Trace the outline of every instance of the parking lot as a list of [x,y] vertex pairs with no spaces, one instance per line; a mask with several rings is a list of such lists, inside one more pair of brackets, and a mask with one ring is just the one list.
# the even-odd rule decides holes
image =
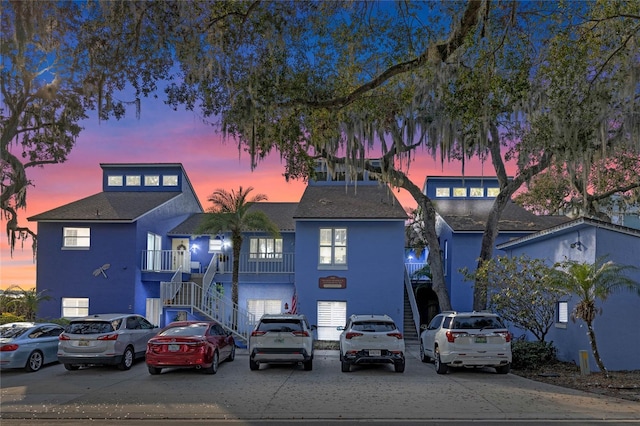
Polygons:
[[417,347],[409,346],[405,373],[396,373],[391,365],[356,367],[349,373],[341,373],[338,351],[317,351],[312,371],[304,371],[302,366],[278,365],[262,366],[259,371],[250,371],[247,350],[238,349],[235,361],[221,364],[217,375],[208,375],[196,370],[168,370],[157,376],[149,375],[144,361],[138,361],[130,371],[120,371],[112,367],[94,367],[68,372],[60,363],[44,367],[41,371],[29,374],[22,371],[3,371],[0,377],[1,396],[0,409],[3,426],[25,424],[25,419],[42,424],[80,424],[89,420],[94,424],[122,422],[150,425],[183,422],[234,422],[243,424],[273,422],[349,422],[372,421],[385,423],[464,424],[472,421],[484,424],[533,422],[539,424],[557,421],[564,424],[607,423],[628,423],[640,420],[640,404],[589,394],[530,381],[512,374],[500,375],[491,370],[457,370],[445,375],[436,375],[433,365],[420,362]]

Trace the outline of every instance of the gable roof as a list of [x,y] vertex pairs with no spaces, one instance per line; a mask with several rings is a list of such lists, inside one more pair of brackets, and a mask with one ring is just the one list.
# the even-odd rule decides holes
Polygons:
[[[263,212],[268,216],[271,221],[275,223],[281,232],[292,232],[296,229],[293,219],[293,214],[298,204],[293,202],[260,202],[252,204],[249,211],[258,210]],[[168,232],[168,236],[187,235],[195,235],[197,229],[204,220],[206,213],[199,213],[192,215],[172,230]]]
[[42,213],[29,217],[27,221],[46,222],[75,221],[100,221],[123,222],[133,222],[143,215],[174,198],[179,196],[182,192],[102,192]]
[[399,219],[403,220],[407,218],[407,214],[394,195],[387,187],[379,185],[338,185],[334,186],[308,186],[302,196],[294,215],[294,219]]
[[581,217],[532,234],[511,240],[495,246],[501,250],[518,246],[526,245],[527,243],[552,238],[557,235],[561,235],[574,230],[589,227],[596,227],[606,229],[612,231],[635,236],[640,238],[640,230],[610,223],[595,219],[585,217]]
[[[487,220],[494,204],[494,200],[474,200],[470,199],[458,200],[434,200],[436,211],[454,232],[484,232]],[[501,215],[498,225],[498,230],[502,232],[520,232],[524,231],[535,232],[572,220],[565,216],[539,216],[530,212],[510,200]]]

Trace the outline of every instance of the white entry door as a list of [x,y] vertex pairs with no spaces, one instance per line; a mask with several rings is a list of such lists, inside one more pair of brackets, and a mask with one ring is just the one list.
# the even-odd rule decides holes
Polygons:
[[317,316],[318,320],[317,327],[318,340],[338,341],[341,333],[337,328],[346,324],[346,301],[318,301],[317,306]]

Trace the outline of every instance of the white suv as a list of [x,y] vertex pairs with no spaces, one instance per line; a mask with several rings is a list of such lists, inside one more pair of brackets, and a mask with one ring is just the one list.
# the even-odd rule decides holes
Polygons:
[[420,356],[423,363],[434,359],[437,374],[446,374],[449,367],[494,367],[498,373],[505,374],[509,373],[512,360],[511,343],[511,335],[498,315],[485,312],[463,312],[445,311],[435,316],[428,326],[424,327],[420,337]]
[[296,314],[264,314],[251,334],[249,341],[249,362],[251,370],[259,370],[260,364],[277,363],[302,363],[306,371],[312,370],[313,360],[313,327],[309,326],[307,319],[304,315]]
[[402,373],[405,369],[405,342],[402,334],[391,317],[387,315],[351,315],[348,319],[345,327],[339,327],[338,330],[342,330],[340,337],[340,356],[342,372],[350,372],[352,364],[378,363],[389,363],[393,364],[396,372]]

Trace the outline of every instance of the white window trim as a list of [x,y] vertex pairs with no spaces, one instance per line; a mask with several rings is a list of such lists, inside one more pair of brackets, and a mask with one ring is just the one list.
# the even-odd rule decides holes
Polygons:
[[[318,245],[319,249],[318,256],[318,269],[347,269],[348,261],[347,257],[348,245],[348,231],[346,227],[340,227],[332,228],[324,227],[319,229],[319,238]],[[321,249],[330,247],[331,251],[331,263],[322,263]],[[345,261],[340,263],[336,263],[336,247],[344,247],[345,253],[344,255]],[[322,232],[326,230],[331,230],[331,243],[323,245],[321,241]],[[336,245],[336,231],[344,231],[345,237],[344,245]]]
[[[91,245],[91,235],[89,227],[63,227],[63,238],[62,245],[63,249],[89,249]],[[82,242],[83,244],[79,244]]]
[[83,298],[63,297],[61,300],[61,313],[63,318],[77,318],[87,316],[89,315],[89,298]]
[[[282,238],[264,237],[250,237],[249,246],[249,261],[275,260],[280,261],[283,257],[283,242]],[[261,249],[261,242],[267,243]],[[268,248],[270,242],[273,251]]]

